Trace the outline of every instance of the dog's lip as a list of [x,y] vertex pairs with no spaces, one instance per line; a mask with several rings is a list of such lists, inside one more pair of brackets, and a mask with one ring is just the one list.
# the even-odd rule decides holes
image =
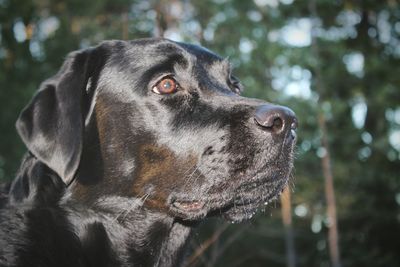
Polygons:
[[189,201],[183,200],[185,201],[176,200],[174,202],[173,200],[172,206],[178,209],[179,210],[186,212],[196,212],[203,209],[205,205],[205,203],[201,201],[193,200],[194,201]]

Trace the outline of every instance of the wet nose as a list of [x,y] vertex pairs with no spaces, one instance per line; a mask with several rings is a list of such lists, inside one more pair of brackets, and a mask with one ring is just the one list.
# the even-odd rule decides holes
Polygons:
[[297,119],[294,112],[290,109],[286,107],[274,105],[260,105],[256,110],[254,116],[255,122],[265,130],[270,132],[276,135],[284,134],[288,131],[292,130],[296,130],[298,125]]

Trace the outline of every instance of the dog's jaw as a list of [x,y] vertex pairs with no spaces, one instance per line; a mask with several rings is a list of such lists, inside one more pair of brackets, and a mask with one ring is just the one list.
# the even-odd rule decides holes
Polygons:
[[[237,168],[231,168],[229,173],[224,173],[223,168],[224,159],[229,160],[230,157],[228,152],[224,150],[218,149],[218,147],[225,147],[224,142],[220,142],[216,145],[206,147],[203,154],[203,159],[199,162],[204,166],[197,166],[196,171],[189,175],[186,179],[191,182],[195,183],[197,179],[191,179],[192,176],[199,177],[204,177],[200,180],[204,183],[196,185],[197,191],[183,192],[177,192],[172,194],[167,204],[170,206],[170,211],[173,215],[188,221],[194,221],[203,219],[208,216],[222,216],[230,221],[239,222],[250,218],[262,207],[267,203],[270,203],[277,199],[289,182],[293,166],[293,158],[294,148],[296,141],[296,135],[288,131],[288,136],[274,147],[256,151],[254,158],[248,157],[242,157],[245,162]],[[214,160],[220,164],[213,164]],[[242,166],[248,166],[243,169]]]

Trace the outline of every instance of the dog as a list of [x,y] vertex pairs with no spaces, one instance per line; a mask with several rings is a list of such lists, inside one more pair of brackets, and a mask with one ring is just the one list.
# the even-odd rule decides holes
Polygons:
[[57,74],[42,83],[37,93],[17,119],[16,128],[28,151],[13,182],[1,187],[0,208],[0,266],[83,266],[179,266],[183,260],[187,241],[193,228],[201,221],[210,216],[223,216],[227,220],[237,222],[251,218],[259,207],[277,197],[288,183],[293,163],[293,152],[296,140],[297,118],[290,108],[240,96],[243,87],[232,71],[228,61],[199,46],[162,39],[141,39],[133,41],[106,41],[94,47],[70,53]]

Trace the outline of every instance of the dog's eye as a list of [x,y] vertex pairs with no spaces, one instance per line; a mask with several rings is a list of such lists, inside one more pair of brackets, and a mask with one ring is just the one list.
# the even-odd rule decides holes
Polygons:
[[165,77],[167,78],[164,78],[155,85],[152,89],[153,92],[159,94],[171,94],[177,91],[178,87],[178,85],[177,83],[174,79],[170,77]]

